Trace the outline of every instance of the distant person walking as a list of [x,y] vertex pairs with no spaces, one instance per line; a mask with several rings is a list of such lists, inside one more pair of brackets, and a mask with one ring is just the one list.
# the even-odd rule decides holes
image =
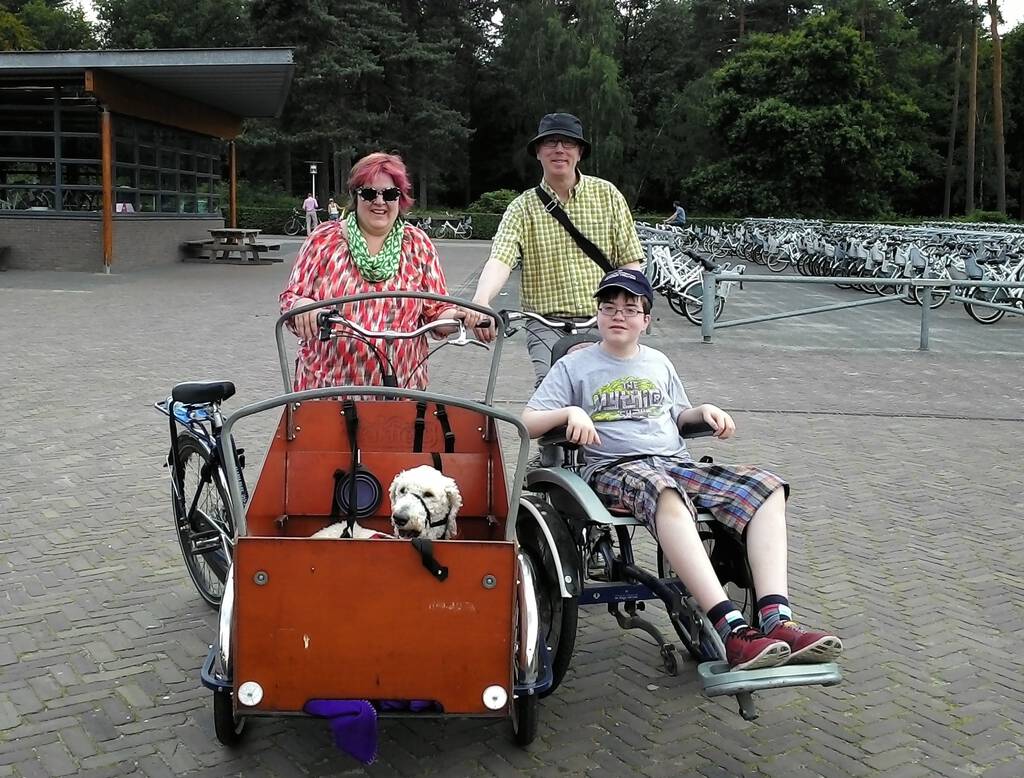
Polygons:
[[319,223],[317,212],[319,204],[311,191],[303,202],[302,207],[305,213],[306,233],[308,235],[314,230]]
[[673,201],[674,213],[666,220],[665,224],[680,226],[684,226],[686,222],[686,213],[681,204],[677,201]]

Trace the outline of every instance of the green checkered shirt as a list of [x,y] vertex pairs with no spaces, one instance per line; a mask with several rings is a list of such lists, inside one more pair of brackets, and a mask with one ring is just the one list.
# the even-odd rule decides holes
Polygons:
[[[506,210],[493,241],[490,256],[513,268],[521,261],[523,270],[521,298],[524,309],[544,314],[591,316],[595,311],[594,293],[604,273],[576,244],[568,233],[544,207],[535,190],[531,189],[518,196]],[[580,179],[562,206],[580,232],[600,248],[614,268],[642,260],[644,255],[636,233],[629,207],[621,193],[610,182],[581,174]],[[543,181],[542,187],[556,200],[556,193]]]

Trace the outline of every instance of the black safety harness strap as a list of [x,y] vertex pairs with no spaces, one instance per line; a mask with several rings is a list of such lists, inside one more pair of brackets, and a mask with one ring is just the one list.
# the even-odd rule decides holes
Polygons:
[[424,567],[439,581],[445,581],[448,576],[448,568],[439,563],[433,554],[433,543],[430,539],[424,538],[415,538],[411,540],[412,547],[419,553]]
[[568,215],[556,200],[551,197],[539,184],[535,190],[545,209],[566,231],[582,251],[606,273],[611,272],[614,268],[600,248],[584,235],[580,231],[573,223]]
[[360,458],[358,446],[358,418],[354,401],[350,399],[345,399],[342,404],[351,453],[351,468],[348,481],[349,495],[347,510],[347,525],[349,536],[351,536],[358,512],[357,499],[358,486],[356,477]]
[[[451,427],[446,408],[443,404],[437,403],[435,412],[442,430],[444,441],[444,453],[451,453],[455,452],[456,437]],[[414,424],[414,430],[413,453],[419,453],[423,452],[423,442],[426,423],[425,418],[428,404],[422,400],[416,403],[416,416]],[[435,469],[442,470],[440,457],[437,452],[431,452]]]

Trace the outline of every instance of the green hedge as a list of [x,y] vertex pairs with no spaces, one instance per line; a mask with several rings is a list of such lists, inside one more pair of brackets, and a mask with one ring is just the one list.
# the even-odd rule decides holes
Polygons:
[[[292,214],[292,209],[282,207],[238,206],[238,228],[257,229],[270,234],[284,234],[284,226]],[[472,214],[473,238],[488,240],[493,237],[502,218],[502,214]],[[463,214],[431,214],[426,212],[410,214],[414,220],[430,215],[436,224],[444,219],[455,220],[460,219]],[[321,220],[326,219],[326,211],[320,211]],[[224,219],[228,219],[227,209],[223,209]]]

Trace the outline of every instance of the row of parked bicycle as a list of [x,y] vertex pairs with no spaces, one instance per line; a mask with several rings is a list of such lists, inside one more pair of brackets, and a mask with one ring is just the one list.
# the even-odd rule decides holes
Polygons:
[[[836,282],[837,287],[881,295],[895,295],[908,304],[921,304],[925,294],[923,286],[878,283],[882,279],[948,279],[951,284],[933,286],[929,306],[936,309],[952,298],[962,301],[966,312],[977,322],[988,325],[999,321],[1008,313],[1024,313],[1024,288],[958,287],[956,280],[1024,283],[1024,226],[942,224],[915,226],[843,223],[782,219],[747,219],[730,227],[678,227],[637,225],[641,240],[652,246],[670,245],[669,253],[680,258],[678,267],[687,268],[693,264],[686,252],[703,254],[715,261],[738,258],[765,266],[769,271],[781,273],[791,267],[802,275],[865,279],[861,282]],[[716,298],[716,320],[721,312]],[[658,248],[650,253],[663,254],[665,250]]]

